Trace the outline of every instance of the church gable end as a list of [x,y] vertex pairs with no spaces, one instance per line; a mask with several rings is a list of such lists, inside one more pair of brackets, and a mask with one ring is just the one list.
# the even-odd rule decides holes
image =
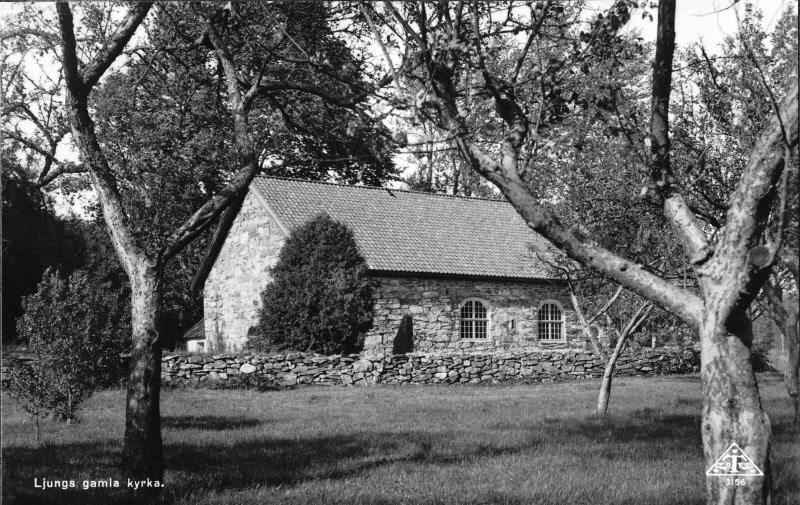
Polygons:
[[243,348],[250,328],[256,324],[258,310],[261,305],[261,292],[271,279],[270,268],[275,265],[285,237],[280,225],[270,214],[260,196],[254,191],[250,191],[245,198],[239,211],[230,228],[205,282],[204,289],[205,331],[208,350],[239,350]]

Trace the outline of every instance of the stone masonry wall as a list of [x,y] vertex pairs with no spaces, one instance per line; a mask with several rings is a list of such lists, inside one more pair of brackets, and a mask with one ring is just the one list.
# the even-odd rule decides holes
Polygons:
[[[301,384],[340,385],[368,385],[382,383],[441,384],[467,383],[472,384],[513,381],[548,382],[602,377],[604,366],[599,356],[573,349],[552,349],[523,352],[503,352],[479,354],[420,354],[373,356],[327,356],[297,353],[272,355],[165,355],[162,360],[162,382],[166,385],[201,385],[205,383],[226,381],[238,375],[258,374],[286,386]],[[654,349],[626,350],[620,358],[616,368],[615,376],[681,374],[699,371],[699,352],[675,348]]]
[[[379,277],[375,297],[373,326],[366,336],[364,350],[368,354],[383,354],[392,350],[392,344],[403,316],[408,314],[413,318],[414,340],[414,352],[439,352],[443,350],[471,350],[528,349],[555,345],[559,347],[571,346],[584,347],[584,342],[565,286],[548,282],[532,283],[396,277]],[[467,298],[477,298],[483,300],[488,308],[489,336],[485,341],[463,341],[460,337],[460,307]],[[537,314],[539,306],[546,301],[555,301],[561,308],[565,318],[566,341],[556,342],[540,341],[537,334]]]
[[259,200],[254,191],[249,191],[205,283],[204,292],[204,302],[206,350],[237,351],[244,348],[250,327],[257,323],[257,310],[261,305],[261,291],[271,279],[269,269],[275,264],[284,240],[283,233]]
[[[413,319],[414,351],[425,352],[469,349],[473,350],[526,349],[538,347],[584,347],[566,288],[561,285],[547,282],[533,283],[402,277],[377,277],[373,326],[365,337],[364,351],[368,354],[381,355],[391,350],[403,316],[410,315]],[[270,270],[275,264],[285,239],[283,233],[255,192],[251,190],[246,197],[205,283],[204,292],[205,350],[213,352],[238,352],[245,348],[250,328],[256,324],[261,301],[261,292],[271,280]],[[460,306],[467,298],[477,298],[484,301],[488,308],[488,339],[479,341],[463,341],[460,337]],[[544,301],[555,301],[561,307],[565,318],[566,340],[555,342],[539,341],[537,333],[537,310]]]

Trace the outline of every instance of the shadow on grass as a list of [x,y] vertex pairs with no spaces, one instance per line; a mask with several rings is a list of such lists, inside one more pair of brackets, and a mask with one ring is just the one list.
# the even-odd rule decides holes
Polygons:
[[[168,485],[161,498],[161,503],[170,503],[174,498],[209,490],[221,491],[256,485],[277,486],[292,486],[306,481],[348,479],[383,466],[399,463],[442,465],[457,465],[469,461],[517,453],[531,449],[539,443],[536,439],[514,447],[480,444],[470,447],[460,446],[456,452],[445,450],[450,442],[447,434],[433,434],[425,432],[388,432],[301,439],[250,439],[246,442],[228,444],[216,442],[166,444],[165,450]],[[8,470],[4,477],[3,493],[4,503],[33,504],[136,503],[123,489],[82,490],[82,479],[116,479],[124,489],[126,480],[120,467],[121,447],[106,444],[80,443],[78,444],[48,445],[37,448],[8,448],[4,450],[4,465]],[[33,478],[53,480],[74,480],[78,489],[36,489]],[[196,416],[169,420],[172,427],[201,427]],[[217,422],[205,420],[207,430],[223,429]]]
[[[644,461],[655,461],[663,459],[662,451],[657,448],[670,443],[673,453],[677,452],[680,457],[695,458],[702,458],[700,424],[700,417],[695,415],[668,415],[649,409],[644,409],[623,417],[612,414],[605,416],[592,416],[581,419],[573,419],[566,424],[562,419],[548,417],[543,420],[545,436],[553,446],[561,445],[575,455],[589,458],[600,457],[605,459],[628,458]],[[633,454],[627,450],[632,445],[641,448]]]
[[193,429],[213,431],[220,431],[233,430],[254,427],[264,424],[263,421],[242,417],[199,416],[164,416],[162,419],[162,427],[176,429]]
[[[207,491],[221,492],[257,486],[276,487],[294,486],[309,481],[350,479],[364,476],[378,468],[392,465],[433,466],[462,465],[520,453],[551,453],[561,451],[579,455],[581,460],[631,458],[642,462],[664,458],[660,448],[668,443],[678,456],[696,460],[701,457],[699,416],[669,415],[645,409],[626,417],[593,417],[567,422],[550,419],[524,426],[522,440],[516,432],[514,444],[506,444],[501,434],[476,445],[463,433],[421,431],[356,433],[334,436],[291,439],[252,435],[245,440],[198,439],[192,442],[171,443],[165,446],[168,486],[160,498],[163,504],[191,495],[200,497]],[[37,449],[6,447],[3,456],[4,473],[3,491],[4,503],[31,504],[135,503],[126,492],[114,490],[42,490],[33,488],[33,478],[75,479],[78,487],[82,478],[100,479],[115,478],[126,486],[120,466],[120,444],[115,442],[48,445]],[[193,428],[212,431],[230,429],[236,425],[249,427],[260,423],[243,418],[187,417],[165,417],[165,425],[176,429]],[[800,490],[800,480],[782,478],[780,495],[795,496]],[[493,498],[485,496],[474,503],[522,503],[515,496],[499,495]],[[784,443],[791,443],[791,430],[778,423],[773,432]],[[634,453],[624,450],[625,445],[638,447]]]
[[220,489],[239,488],[256,484],[271,486],[290,486],[313,480],[335,480],[352,478],[384,466],[402,463],[419,463],[440,466],[461,464],[483,458],[490,458],[527,451],[540,444],[537,439],[531,439],[521,445],[510,447],[487,444],[471,446],[460,445],[452,451],[452,437],[447,434],[435,434],[421,432],[384,432],[291,440],[266,438],[249,442],[245,445],[214,445],[174,444],[167,448],[167,469],[180,474],[181,485],[188,489],[207,488]]

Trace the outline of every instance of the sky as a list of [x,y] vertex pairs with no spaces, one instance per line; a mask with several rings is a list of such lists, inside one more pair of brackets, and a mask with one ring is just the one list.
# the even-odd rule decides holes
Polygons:
[[[682,47],[689,43],[702,38],[709,48],[715,46],[723,40],[724,36],[732,34],[736,27],[736,11],[742,12],[744,7],[744,1],[730,0],[677,0],[676,27],[676,42]],[[795,0],[751,0],[750,2],[764,12],[764,20],[768,32],[774,26],[781,12]],[[639,18],[634,21],[634,25],[643,28],[643,36],[647,39],[655,39],[655,23]],[[22,2],[1,2],[0,7],[0,16],[17,11]],[[609,0],[589,0],[590,5],[594,4],[601,8],[609,4]],[[654,17],[656,9],[652,9]]]
[[[729,0],[677,0],[676,25],[676,42],[679,49],[685,48],[690,44],[698,41],[702,42],[708,54],[715,54],[725,37],[735,34],[737,29],[737,14],[743,17],[745,1]],[[785,9],[797,0],[750,0],[750,3],[763,12],[763,23],[767,33],[771,32]],[[646,41],[655,41],[656,25],[657,1],[652,0],[653,7],[647,10],[652,14],[653,20],[643,18],[641,13],[636,13],[629,24],[630,30],[637,30]],[[3,17],[18,12],[23,2],[1,2],[0,7],[0,31],[4,28]],[[602,11],[612,4],[613,0],[588,0],[588,8]],[[62,199],[57,198],[57,209],[61,214],[73,209]],[[412,165],[399,158],[398,165],[408,167],[407,172],[413,170]],[[61,157],[65,159],[74,158],[76,155],[69,154]]]
[[[725,37],[735,34],[737,27],[737,13],[743,17],[745,2],[732,0],[678,0],[676,4],[676,43],[679,48],[684,48],[695,41],[702,41],[708,53],[714,53]],[[752,0],[749,2],[764,13],[763,23],[767,33],[771,32],[785,9],[792,3],[796,4],[796,0]],[[655,18],[657,9],[650,9],[654,21],[635,16],[631,23],[633,29],[641,29],[641,35],[647,40],[655,40],[656,30]]]

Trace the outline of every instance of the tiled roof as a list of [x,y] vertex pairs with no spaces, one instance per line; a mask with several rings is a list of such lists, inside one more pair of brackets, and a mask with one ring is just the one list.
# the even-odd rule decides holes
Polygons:
[[512,206],[507,201],[448,196],[420,192],[361,186],[349,186],[271,177],[256,177],[251,186],[261,195],[282,225],[289,231],[323,212],[352,228],[359,249],[371,270],[409,273],[537,279],[551,278],[539,257],[552,258],[556,253],[554,247],[528,227]]
[[204,319],[200,319],[200,320],[187,330],[183,335],[180,340],[185,341],[192,340],[205,339],[205,332],[204,330],[205,326]]

